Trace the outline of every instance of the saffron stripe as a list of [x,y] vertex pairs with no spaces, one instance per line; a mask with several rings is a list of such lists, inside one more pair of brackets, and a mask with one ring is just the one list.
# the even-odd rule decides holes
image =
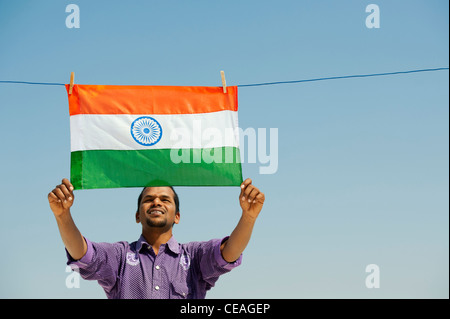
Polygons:
[[[74,85],[72,94],[68,95],[70,115],[83,114],[180,114],[207,113],[227,110],[232,111],[237,111],[238,107],[237,96],[237,86],[231,86],[227,87],[227,93],[223,93],[223,87],[177,86],[129,86],[107,85]],[[69,90],[68,83],[65,90]]]

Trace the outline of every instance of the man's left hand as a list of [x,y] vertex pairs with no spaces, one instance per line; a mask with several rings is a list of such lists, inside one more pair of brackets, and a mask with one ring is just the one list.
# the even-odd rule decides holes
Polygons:
[[263,206],[265,199],[265,195],[256,187],[252,184],[252,180],[248,177],[241,185],[241,192],[239,197],[240,201],[240,205],[245,216],[256,219],[258,216]]

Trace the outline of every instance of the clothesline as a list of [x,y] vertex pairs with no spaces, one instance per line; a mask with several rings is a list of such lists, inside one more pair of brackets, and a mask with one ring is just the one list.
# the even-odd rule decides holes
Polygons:
[[[425,72],[431,72],[438,71],[449,70],[449,67],[441,67],[439,68],[432,68],[411,70],[379,73],[352,75],[335,76],[315,78],[289,81],[268,82],[248,84],[238,84],[237,87],[246,87],[263,86],[272,85],[289,84],[320,81],[334,80],[354,78],[360,78],[382,76],[391,76],[395,75],[416,73]],[[40,82],[20,81],[16,81],[0,80],[0,84],[22,84],[37,85],[64,86],[65,83]]]

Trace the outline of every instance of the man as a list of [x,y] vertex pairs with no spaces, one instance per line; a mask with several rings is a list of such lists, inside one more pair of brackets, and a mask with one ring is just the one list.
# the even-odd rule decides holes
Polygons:
[[68,264],[78,268],[81,276],[85,279],[98,281],[105,291],[108,298],[120,299],[139,298],[172,299],[193,298],[205,298],[207,290],[214,286],[220,275],[230,271],[241,263],[242,254],[250,239],[253,227],[265,201],[265,195],[252,185],[252,179],[247,179],[242,183],[239,197],[242,215],[236,227],[229,237],[202,242],[193,242],[185,244],[178,244],[172,234],[173,225],[180,222],[179,199],[172,187],[145,187],[138,198],[138,208],[135,216],[136,222],[142,224],[142,234],[136,242],[94,243],[82,236],[71,216],[70,209],[74,202],[73,186],[68,179],[63,179],[61,184],[56,186],[48,195],[50,207],[54,214],[68,256]]

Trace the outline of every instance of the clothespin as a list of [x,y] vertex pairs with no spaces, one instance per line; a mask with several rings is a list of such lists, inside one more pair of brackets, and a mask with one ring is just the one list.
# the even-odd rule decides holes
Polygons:
[[71,72],[70,81],[69,90],[69,94],[72,94],[72,90],[74,85],[74,72]]
[[220,71],[222,82],[223,89],[223,93],[227,93],[226,83],[224,71]]

